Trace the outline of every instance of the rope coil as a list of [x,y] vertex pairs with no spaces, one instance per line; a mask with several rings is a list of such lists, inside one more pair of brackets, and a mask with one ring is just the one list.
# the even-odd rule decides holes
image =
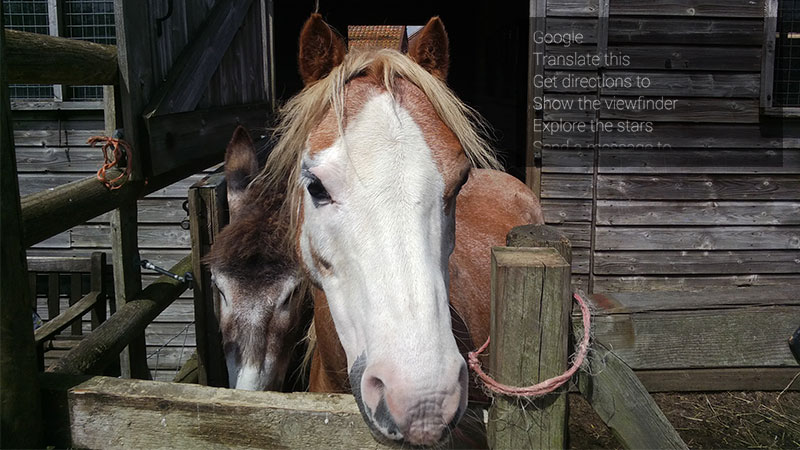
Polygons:
[[[105,185],[109,190],[116,190],[123,186],[130,177],[133,159],[133,154],[131,146],[124,140],[106,136],[92,136],[86,141],[92,148],[99,142],[103,142],[102,148],[104,159],[104,163],[97,173],[97,179]],[[122,173],[118,176],[112,179],[108,179],[107,172],[110,168],[118,167],[124,156],[127,156],[127,163]]]
[[545,380],[532,386],[524,387],[509,386],[498,382],[483,371],[478,356],[489,346],[490,338],[476,351],[468,353],[468,365],[479,377],[491,392],[513,397],[539,397],[552,392],[556,390],[572,377],[582,365],[588,351],[591,325],[590,314],[587,304],[578,294],[573,294],[573,298],[577,301],[581,309],[583,322],[584,332],[576,357],[571,367],[561,375]]

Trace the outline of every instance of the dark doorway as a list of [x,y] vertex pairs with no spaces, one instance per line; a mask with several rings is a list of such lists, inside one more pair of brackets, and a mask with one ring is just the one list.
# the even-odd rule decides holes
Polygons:
[[[347,25],[424,25],[430,17],[437,15],[441,17],[449,34],[451,61],[448,83],[461,99],[481,113],[494,128],[494,143],[509,172],[523,180],[525,172],[525,127],[527,100],[527,70],[528,4],[524,2],[503,3],[480,1],[407,1],[392,7],[383,2],[351,1],[320,1],[320,12],[325,20],[346,36]],[[314,9],[314,1],[299,2],[275,2],[275,47],[277,90],[278,98],[284,101],[303,87],[297,71],[297,40],[303,23]]]

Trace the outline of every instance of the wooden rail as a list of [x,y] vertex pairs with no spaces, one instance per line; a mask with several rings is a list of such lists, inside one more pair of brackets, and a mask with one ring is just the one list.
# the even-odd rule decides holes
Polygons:
[[5,29],[7,59],[3,62],[8,68],[8,83],[65,84],[76,85],[97,84],[102,85],[115,84],[118,76],[117,61],[117,50],[115,46],[103,45],[85,41]]
[[390,448],[376,442],[367,427],[352,396],[339,394],[253,392],[185,384],[99,377],[87,378],[44,373],[42,378],[44,402],[48,416],[48,444],[58,447],[93,448],[316,448],[381,449]]
[[[179,295],[187,289],[188,285],[163,275],[121,308],[99,327],[86,337],[59,361],[49,368],[47,371],[70,374],[96,374],[117,358],[119,354],[134,338],[142,333],[148,324],[173,302]],[[182,274],[191,270],[192,264],[191,256],[187,256],[170,269],[173,273]]]
[[[22,216],[25,244],[28,247],[71,228],[97,216],[117,208],[124,203],[137,199],[158,190],[221,161],[222,153],[218,155],[212,155],[177,168],[167,173],[148,179],[146,184],[139,181],[132,181],[115,190],[109,190],[93,176],[44,191],[22,197]],[[108,172],[109,177],[116,177],[120,172],[115,168]]]

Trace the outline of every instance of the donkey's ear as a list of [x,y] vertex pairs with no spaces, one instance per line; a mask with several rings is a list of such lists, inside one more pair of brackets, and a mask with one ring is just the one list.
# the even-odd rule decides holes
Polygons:
[[449,46],[447,34],[441,20],[438,16],[430,19],[423,29],[415,36],[409,44],[408,55],[428,72],[443,81],[446,80],[449,66]]
[[301,32],[299,42],[299,69],[303,82],[307,85],[324,77],[335,67],[343,61],[346,50],[345,44],[341,37],[323,20],[320,14],[314,13],[305,23]]
[[238,126],[234,132],[233,136],[227,147],[225,157],[225,176],[227,184],[227,194],[231,221],[241,209],[247,187],[252,179],[256,176],[259,170],[257,157],[253,141],[244,127]]

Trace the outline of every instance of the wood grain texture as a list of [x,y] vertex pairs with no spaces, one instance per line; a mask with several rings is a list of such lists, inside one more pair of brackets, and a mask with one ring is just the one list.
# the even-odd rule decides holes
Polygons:
[[[675,369],[727,367],[797,367],[797,363],[786,344],[787,337],[797,329],[797,319],[800,315],[800,305],[781,306],[748,306],[724,309],[701,309],[678,311],[641,312],[626,314],[595,315],[594,319],[593,334],[598,341],[604,343],[632,369]],[[737,351],[720,351],[727,348],[735,348]],[[691,337],[691,345],[687,345],[687,337]]]
[[768,202],[746,201],[739,202],[727,201],[633,201],[597,200],[596,221],[598,225],[612,225],[616,226],[631,225],[635,226],[652,225],[727,225],[800,225],[800,201],[778,201]]
[[68,394],[72,446],[89,448],[354,448],[385,448],[374,440],[363,421],[352,396],[336,394],[250,392],[183,384],[95,377],[71,388]]
[[681,291],[685,293],[693,293],[701,290],[716,289],[723,287],[754,287],[759,286],[770,287],[790,285],[795,286],[800,282],[800,275],[792,274],[748,274],[726,275],[690,275],[681,274],[673,276],[640,275],[632,276],[595,276],[595,292]]
[[689,175],[676,174],[655,176],[633,175],[598,175],[598,199],[659,200],[796,200],[800,197],[800,177],[787,175],[764,176],[718,175]]
[[595,231],[595,249],[600,250],[800,250],[800,227],[796,226],[777,227],[773,226],[743,226],[735,227],[712,226],[708,227],[597,227]]
[[8,65],[8,79],[10,83],[70,84],[74,85],[113,84],[117,81],[117,49],[113,46],[97,44],[92,42],[13,30],[5,30],[7,46],[6,54],[7,60],[3,62]]
[[[569,265],[556,249],[495,247],[492,251],[492,303],[490,369],[500,383],[521,386],[531,385],[560,374],[566,369],[569,312],[572,306],[569,297]],[[498,396],[489,411],[488,433],[490,446],[497,448],[563,448],[566,441],[566,393],[562,392],[535,399],[524,409],[517,405],[518,400]]]
[[791,149],[740,149],[728,150],[723,148],[710,150],[653,148],[648,150],[622,149],[603,149],[599,151],[597,166],[599,173],[658,174],[693,174],[697,173],[704,174],[800,174],[800,150]]
[[[135,298],[129,301],[92,333],[86,337],[63,358],[49,369],[53,372],[73,374],[91,374],[98,373],[116,358],[120,351],[142,332],[149,323],[189,286],[165,276],[146,288]],[[184,273],[191,270],[191,257],[189,255],[169,270],[174,273]]]
[[[700,122],[727,123],[759,123],[759,107],[757,99],[708,98],[698,97],[677,97],[672,94],[668,99],[675,100],[673,108],[653,109],[644,109],[633,107],[614,108],[615,102],[619,100],[636,100],[636,97],[620,96],[605,96],[601,98],[600,119],[615,119],[644,120],[658,122],[689,122],[696,123]],[[647,97],[646,100],[658,100],[662,97]]]
[[628,43],[669,44],[712,45],[749,45],[760,46],[762,42],[763,21],[759,18],[753,19],[732,19],[663,17],[656,18],[642,17],[609,17],[609,44]]
[[655,275],[659,274],[682,275],[717,274],[800,274],[800,250],[748,251],[671,251],[599,251],[594,253],[594,273],[600,275]]
[[730,17],[759,18],[763,17],[764,5],[764,0],[653,0],[649,2],[642,2],[635,0],[613,0],[609,14],[614,15],[648,15],[702,17]]
[[[37,376],[37,353],[34,345],[30,306],[35,295],[30,289],[25,256],[24,229],[17,178],[15,151],[10,113],[6,53],[6,34],[0,32],[0,129],[0,226],[3,236],[0,251],[0,303],[2,310],[0,317],[0,387],[3,397],[0,407],[0,446],[4,448],[23,448],[42,447],[42,417],[39,382]],[[5,19],[0,10],[0,21]]]
[[[599,352],[590,354],[588,372],[580,372],[578,384],[581,393],[625,448],[662,448],[689,449],[639,380],[624,361],[619,358],[612,352],[605,350],[601,342],[594,342],[594,349]],[[576,336],[583,334],[583,329],[576,325],[573,332]]]
[[541,199],[591,199],[593,190],[592,175],[576,174],[549,174],[542,174],[542,186]]

